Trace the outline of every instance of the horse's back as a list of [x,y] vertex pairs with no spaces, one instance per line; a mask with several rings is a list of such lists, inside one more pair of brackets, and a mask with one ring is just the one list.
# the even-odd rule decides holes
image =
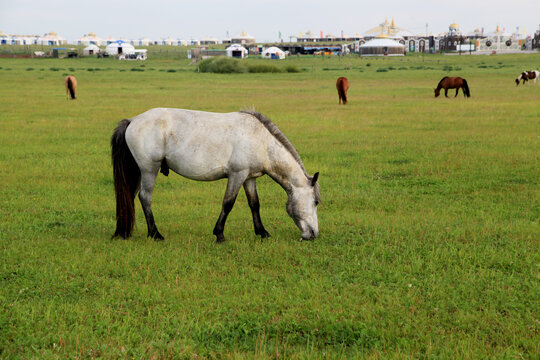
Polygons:
[[340,77],[337,79],[336,86],[338,90],[342,89],[346,91],[347,91],[349,87],[349,83],[347,78],[345,77]]
[[174,171],[186,177],[196,180],[213,180],[224,177],[231,168],[247,162],[256,163],[265,161],[261,158],[259,149],[265,145],[268,132],[263,130],[263,126],[251,115],[240,113],[215,113],[182,109],[160,108],[154,108],[133,118],[126,132],[126,139],[131,150],[138,163],[144,163],[155,167],[161,163],[162,159],[166,159],[168,166]]

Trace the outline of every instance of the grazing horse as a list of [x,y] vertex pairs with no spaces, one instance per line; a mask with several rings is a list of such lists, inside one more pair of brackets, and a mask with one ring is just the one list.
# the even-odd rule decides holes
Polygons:
[[349,83],[347,78],[345,77],[340,77],[337,79],[336,86],[339,98],[339,104],[343,103],[345,105],[347,102],[347,92],[349,88]]
[[318,225],[317,206],[320,200],[318,177],[319,173],[309,176],[296,150],[283,133],[268,118],[254,111],[245,111],[230,113],[217,113],[167,108],[154,108],[132,118],[120,121],[111,138],[113,170],[116,199],[116,230],[113,236],[130,237],[134,223],[134,199],[137,192],[145,215],[149,236],[156,240],[164,239],[157,229],[151,207],[153,190],[159,169],[167,177],[169,169],[189,179],[201,181],[212,181],[224,178],[228,179],[221,212],[213,231],[217,242],[226,241],[223,233],[227,217],[233,207],[239,190],[244,187],[254,224],[255,233],[263,238],[270,236],[262,224],[259,212],[259,200],[256,188],[256,178],[266,174],[283,187],[288,196],[286,210],[302,233],[303,240],[315,239],[318,235]]
[[528,80],[534,80],[534,84],[536,84],[537,79],[540,77],[540,72],[537,70],[532,70],[534,71],[529,71],[527,72],[528,78]]
[[71,76],[66,76],[65,80],[66,94],[68,100],[70,96],[71,98],[72,99],[76,99],[76,95],[77,81],[75,77],[70,75]]
[[464,96],[470,97],[470,91],[466,80],[460,77],[443,77],[437,86],[434,90],[436,98],[440,95],[440,88],[444,88],[445,92],[445,96],[448,97],[447,92],[448,94],[448,89],[456,89],[455,97],[457,96],[460,88],[462,88]]
[[523,71],[515,80],[516,84],[517,87],[519,85],[520,81],[523,81],[523,86],[527,80],[528,81],[529,78],[528,73],[527,71]]

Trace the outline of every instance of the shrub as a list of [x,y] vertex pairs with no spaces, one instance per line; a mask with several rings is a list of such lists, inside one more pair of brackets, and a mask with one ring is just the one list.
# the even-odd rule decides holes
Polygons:
[[274,65],[270,64],[253,64],[248,66],[248,71],[251,73],[278,73],[283,71],[282,69]]
[[375,71],[377,72],[388,72],[388,69],[384,68],[380,68]]
[[298,66],[293,65],[288,65],[285,67],[285,71],[289,73],[298,73],[302,71],[297,67]]
[[25,70],[27,71],[32,71],[35,69],[31,67],[30,67]]
[[244,73],[248,71],[248,68],[239,60],[222,56],[219,56],[201,61],[198,66],[198,70],[205,73],[209,72],[214,73]]
[[[177,71],[174,69],[168,69],[167,72],[171,73],[175,73]],[[137,70],[142,70],[145,71],[143,69],[139,69]]]
[[144,72],[145,70],[146,69],[136,68],[131,68],[131,71],[138,72]]

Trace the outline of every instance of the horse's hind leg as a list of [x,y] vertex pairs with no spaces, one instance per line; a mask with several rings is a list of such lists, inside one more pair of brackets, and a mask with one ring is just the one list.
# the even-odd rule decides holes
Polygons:
[[256,187],[256,179],[252,178],[245,181],[243,185],[251,211],[255,230],[255,234],[260,235],[262,239],[271,236],[265,229],[262,223],[259,210],[260,209],[260,205]]
[[152,171],[146,171],[141,174],[141,186],[139,194],[139,198],[141,203],[146,220],[148,229],[148,237],[152,237],[156,241],[164,240],[164,238],[159,232],[155,223],[153,213],[151,207],[153,194],[153,190],[155,185],[155,181],[157,176],[157,168]]

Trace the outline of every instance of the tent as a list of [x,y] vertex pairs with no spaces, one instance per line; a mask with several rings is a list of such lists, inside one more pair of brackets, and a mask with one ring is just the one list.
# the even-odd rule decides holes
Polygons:
[[108,44],[104,52],[108,55],[113,56],[122,54],[126,54],[133,53],[135,49],[134,46],[122,40],[119,40]]
[[83,54],[86,56],[92,55],[96,55],[100,53],[101,51],[101,49],[97,46],[93,44],[91,44],[83,49]]
[[232,45],[226,49],[226,53],[228,57],[239,58],[246,58],[248,55],[248,50],[242,46],[238,44],[233,44],[235,45]]
[[67,40],[66,40],[58,35],[58,34],[54,32],[50,32],[41,37],[37,39],[37,44],[40,45],[58,45],[67,44]]
[[285,57],[285,52],[284,52],[280,49],[276,47],[272,47],[265,49],[262,53],[262,57],[268,59],[284,59]]
[[103,41],[96,34],[92,32],[90,32],[90,33],[83,36],[77,40],[77,44],[80,45],[93,45],[91,44],[97,45],[101,45]]
[[394,40],[382,37],[378,37],[363,44],[359,46],[359,51],[362,56],[379,56],[383,55],[392,56],[401,56],[405,55],[405,46],[402,44]]

